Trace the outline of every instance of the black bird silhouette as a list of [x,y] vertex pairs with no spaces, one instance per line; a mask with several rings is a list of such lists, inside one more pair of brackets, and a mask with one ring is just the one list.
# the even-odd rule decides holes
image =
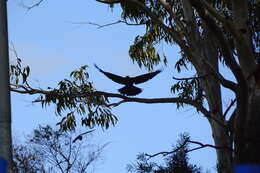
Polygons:
[[94,131],[95,130],[91,130],[86,132],[85,132],[77,136],[72,142],[73,143],[74,143],[78,140],[82,141],[83,137],[83,135],[85,135]]
[[106,72],[101,69],[95,64],[93,65],[102,73],[110,79],[115,82],[121,84],[126,85],[118,90],[121,94],[129,96],[134,96],[140,94],[142,91],[143,90],[139,88],[134,86],[134,84],[138,84],[143,83],[151,79],[161,72],[161,70],[159,70],[149,73],[141,75],[134,77],[128,77],[130,76],[123,77],[107,72]]

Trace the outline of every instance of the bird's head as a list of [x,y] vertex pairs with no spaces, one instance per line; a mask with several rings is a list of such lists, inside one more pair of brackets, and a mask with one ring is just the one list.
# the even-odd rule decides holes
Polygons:
[[130,77],[128,76],[124,77],[127,79],[130,79]]

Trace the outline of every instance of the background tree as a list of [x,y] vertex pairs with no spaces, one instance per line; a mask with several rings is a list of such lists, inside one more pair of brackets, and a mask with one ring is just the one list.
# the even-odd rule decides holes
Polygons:
[[[176,146],[174,147],[173,148],[172,152],[166,153],[158,153],[154,155],[150,155],[148,154],[142,153],[137,156],[137,160],[136,163],[128,164],[127,167],[128,172],[145,173],[202,173],[202,169],[199,167],[195,165],[189,163],[188,153],[189,151],[189,146],[187,142],[188,140],[189,142],[189,136],[186,134],[181,134],[180,137],[179,141],[178,141]],[[149,161],[153,158],[161,154],[162,154],[165,161],[165,164],[159,164],[155,162]]]
[[75,172],[80,173],[93,172],[95,163],[101,159],[101,154],[104,148],[107,144],[100,147],[92,144],[88,141],[90,136],[86,136],[80,141],[72,142],[75,137],[75,133],[71,132],[66,132],[59,130],[55,130],[49,126],[44,126],[46,127],[39,126],[39,128],[35,129],[32,137],[28,138],[25,144],[19,144],[15,143],[13,149],[14,165],[12,170],[16,173],[21,173],[30,172],[34,173],[39,172],[45,173],[50,172],[57,172],[66,173]]
[[45,160],[42,153],[38,151],[33,150],[33,148],[29,147],[26,145],[19,145],[16,143],[14,143],[13,150],[13,171],[14,173],[18,173],[33,172],[31,173],[38,172],[46,172],[45,169],[44,162]]

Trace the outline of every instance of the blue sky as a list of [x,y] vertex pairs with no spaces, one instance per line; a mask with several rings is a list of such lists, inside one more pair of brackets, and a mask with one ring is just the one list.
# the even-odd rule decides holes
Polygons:
[[[30,82],[36,87],[56,86],[57,82],[68,77],[69,72],[83,65],[89,65],[90,77],[99,91],[116,92],[120,85],[112,82],[96,70],[93,66],[94,62],[105,70],[119,74],[132,76],[147,72],[143,69],[139,69],[137,65],[134,65],[128,55],[128,49],[137,34],[142,34],[145,30],[141,27],[131,27],[123,24],[119,24],[99,29],[92,25],[76,25],[71,22],[94,22],[102,25],[120,20],[120,8],[116,6],[112,11],[107,5],[98,3],[93,0],[68,1],[64,0],[46,1],[40,6],[28,11],[23,8],[20,0],[8,0],[9,29],[9,41],[13,43],[23,62],[31,67],[31,73]],[[168,151],[177,139],[179,134],[183,132],[189,132],[192,140],[200,141],[204,143],[213,143],[210,128],[206,119],[197,113],[193,108],[189,107],[179,110],[172,104],[157,104],[153,105],[134,103],[126,103],[113,109],[113,113],[119,118],[117,125],[105,131],[97,129],[94,136],[95,142],[100,143],[111,142],[104,152],[102,163],[96,166],[96,173],[124,173],[126,164],[133,162],[139,152],[146,152],[151,154],[162,151]],[[43,108],[39,105],[30,103],[36,96],[26,96],[12,93],[13,136],[21,137],[29,133],[40,124],[54,124],[60,119],[54,113],[53,106]],[[145,90],[138,96],[148,98],[171,97],[170,87],[174,83],[172,76],[180,76],[173,68],[175,61],[179,56],[177,47],[170,47],[165,44],[158,46],[160,51],[165,51],[169,62],[168,66],[159,65],[158,69],[163,67],[164,71],[152,80],[139,86]],[[214,172],[216,156],[214,149],[203,149],[190,153],[191,161],[202,166]],[[31,1],[23,0],[25,4]],[[187,78],[192,74],[186,73]]]

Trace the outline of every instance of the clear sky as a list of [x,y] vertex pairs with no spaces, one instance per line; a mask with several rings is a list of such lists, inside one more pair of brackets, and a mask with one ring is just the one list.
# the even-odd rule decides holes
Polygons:
[[[71,71],[85,64],[89,65],[90,77],[99,91],[116,92],[120,85],[113,83],[93,67],[94,62],[105,70],[119,74],[132,76],[147,72],[143,69],[139,69],[137,65],[133,64],[128,54],[128,48],[132,43],[135,36],[144,32],[143,27],[131,27],[123,24],[119,24],[99,29],[92,25],[76,25],[71,22],[94,22],[102,25],[120,20],[120,7],[116,7],[112,10],[106,5],[98,3],[93,0],[82,0],[72,1],[64,0],[46,1],[40,6],[28,11],[22,7],[21,2],[27,4],[30,0],[8,0],[9,28],[9,41],[13,43],[23,62],[31,67],[31,73],[30,82],[36,87],[45,88],[49,86],[55,87],[58,82],[66,78]],[[146,152],[150,154],[162,151],[169,151],[177,139],[179,134],[183,132],[189,132],[192,140],[199,141],[212,144],[211,130],[206,119],[197,113],[193,108],[189,107],[179,110],[172,104],[158,104],[154,105],[134,103],[126,103],[113,109],[113,113],[119,118],[117,125],[105,131],[97,129],[93,139],[98,143],[111,142],[103,154],[103,162],[96,166],[96,173],[124,173],[126,164],[133,162],[139,152]],[[55,115],[53,106],[43,108],[39,105],[30,103],[36,96],[26,96],[12,93],[13,136],[21,137],[29,133],[40,124],[55,124],[60,118]],[[181,77],[174,69],[174,62],[179,56],[177,47],[171,47],[164,44],[158,47],[160,51],[165,51],[169,62],[168,67],[159,64],[158,68],[164,68],[163,72],[147,83],[139,86],[145,90],[138,96],[148,98],[173,97],[170,91],[170,87],[174,82],[172,76]],[[214,173],[216,156],[214,149],[203,149],[190,153],[191,161]],[[186,77],[192,75],[187,72]]]

